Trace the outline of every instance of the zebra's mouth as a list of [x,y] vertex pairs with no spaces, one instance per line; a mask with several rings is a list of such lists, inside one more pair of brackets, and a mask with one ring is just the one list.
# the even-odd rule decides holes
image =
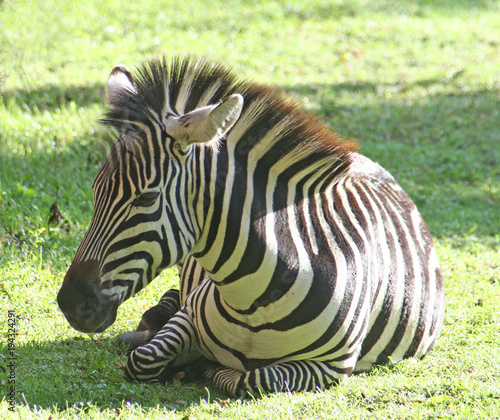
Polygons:
[[100,333],[104,331],[115,322],[117,316],[117,312],[118,304],[114,307],[113,307],[111,311],[109,312],[107,317],[103,322],[97,329],[92,332],[96,333]]

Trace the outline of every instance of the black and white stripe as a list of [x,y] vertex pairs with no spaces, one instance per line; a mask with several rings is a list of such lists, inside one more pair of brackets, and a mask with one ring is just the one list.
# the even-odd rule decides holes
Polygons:
[[[175,367],[199,359],[192,367],[233,395],[257,389],[266,392],[323,388],[347,377],[354,370],[368,369],[375,363],[424,356],[434,344],[444,319],[444,296],[441,272],[430,234],[412,201],[386,170],[355,152],[355,144],[341,140],[314,117],[270,88],[240,81],[226,69],[202,60],[174,60],[171,64],[155,59],[139,68],[134,79],[124,66],[114,68],[107,86],[111,108],[104,121],[117,129],[120,136],[95,181],[95,211],[92,223],[60,290],[58,301],[71,324],[77,329],[101,331],[115,318],[105,308],[119,304],[147,285],[163,269],[183,261],[179,311],[172,316],[172,309],[158,325],[166,324],[150,342],[133,350],[128,361],[125,375],[132,380],[166,379]],[[74,289],[83,281],[82,264],[92,265],[98,286],[88,286],[102,303],[94,312],[104,314],[91,322],[79,320],[65,301],[77,302]]]

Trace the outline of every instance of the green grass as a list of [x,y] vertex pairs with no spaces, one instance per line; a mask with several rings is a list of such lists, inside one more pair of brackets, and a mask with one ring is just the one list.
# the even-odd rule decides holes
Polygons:
[[[52,0],[41,2],[5,0],[0,3],[0,141],[0,366],[7,367],[7,313],[14,308],[17,314],[16,365],[17,412],[11,414],[7,400],[0,402],[0,418],[216,418],[500,418],[500,1],[445,0],[437,1],[397,0],[276,1],[146,2],[59,2]],[[92,215],[91,184],[105,152],[108,134],[97,122],[104,109],[104,84],[112,67],[119,62],[132,67],[147,57],[164,53],[202,55],[227,64],[244,77],[278,86],[321,116],[345,138],[359,138],[362,152],[387,168],[414,199],[434,235],[446,282],[447,312],[442,334],[430,356],[417,363],[407,361],[353,376],[340,385],[320,393],[281,394],[254,400],[230,399],[205,383],[131,384],[123,380],[121,368],[127,358],[113,338],[137,325],[141,313],[159,298],[164,290],[178,282],[171,270],[120,308],[117,322],[104,334],[89,336],[72,330],[56,306],[56,293]],[[57,200],[67,224],[47,225],[51,205]],[[0,372],[0,401],[8,395],[8,377]]]

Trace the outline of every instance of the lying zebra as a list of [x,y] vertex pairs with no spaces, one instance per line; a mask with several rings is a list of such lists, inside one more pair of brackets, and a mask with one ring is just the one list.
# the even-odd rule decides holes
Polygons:
[[137,332],[121,336],[133,348],[124,371],[128,380],[166,380],[183,366],[201,359],[194,365],[199,374],[233,396],[252,391],[272,392],[322,389],[374,364],[426,355],[438,337],[445,313],[442,275],[429,231],[411,200],[386,170],[356,152],[356,143],[341,140],[320,121],[271,88],[243,81],[224,68],[204,60],[174,59],[170,64],[164,59],[149,61],[138,68],[134,78],[125,66],[115,66],[108,80],[107,91],[110,108],[103,121],[117,130],[118,138],[93,183],[95,209],[91,225],[67,273],[58,295],[58,304],[71,326],[82,332],[102,332],[115,321],[118,306],[146,286],[163,270],[185,260],[180,291],[168,291],[160,305],[145,315]]

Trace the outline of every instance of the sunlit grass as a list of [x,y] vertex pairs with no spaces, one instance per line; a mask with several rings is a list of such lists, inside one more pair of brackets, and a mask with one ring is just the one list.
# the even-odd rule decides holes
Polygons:
[[[0,403],[0,418],[200,418],[394,418],[500,418],[500,215],[500,3],[496,1],[425,1],[365,0],[299,1],[125,2],[112,1],[40,2],[6,0],[0,3],[0,75],[4,75],[0,103],[0,321],[10,308],[18,313],[17,413],[12,414],[6,401]],[[281,394],[254,400],[229,399],[208,383],[130,384],[124,381],[121,369],[127,358],[114,337],[137,326],[141,314],[178,280],[172,269],[119,308],[118,321],[103,334],[90,336],[72,330],[57,307],[56,293],[90,220],[92,209],[92,182],[105,153],[110,135],[97,123],[104,110],[106,77],[117,62],[133,67],[145,58],[162,53],[199,55],[223,62],[244,77],[279,87],[310,110],[318,113],[345,138],[358,138],[362,152],[387,168],[414,199],[434,235],[446,282],[447,312],[442,334],[431,354],[419,363],[407,361],[353,376],[339,386],[320,393]],[[64,220],[48,226],[51,207],[57,201]],[[3,336],[0,342],[0,366],[4,366],[7,348]],[[6,394],[7,378],[0,372],[0,401]]]

